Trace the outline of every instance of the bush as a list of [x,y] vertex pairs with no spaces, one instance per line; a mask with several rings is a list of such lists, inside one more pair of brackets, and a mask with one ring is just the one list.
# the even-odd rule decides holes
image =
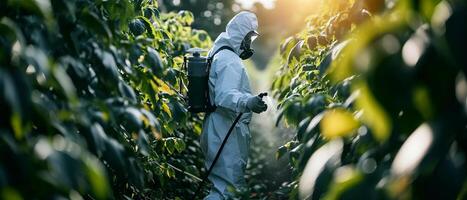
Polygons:
[[465,22],[466,6],[464,1],[398,1],[395,5],[374,1],[339,1],[343,4],[330,1],[323,12],[309,18],[307,28],[300,33],[285,40],[281,45],[282,68],[272,87],[280,101],[281,116],[278,120],[284,119],[287,124],[297,127],[296,137],[277,150],[279,155],[289,153],[295,181],[289,184],[290,198],[335,199],[466,199],[466,136],[466,114],[467,108],[465,91],[467,74],[465,57],[461,56],[465,42],[466,26]]
[[91,1],[87,0],[72,0],[18,1],[0,1],[0,108],[3,112],[0,116],[0,195],[4,199],[47,199],[79,197],[97,199],[153,199],[185,197],[190,198],[195,188],[193,174],[199,176],[199,169],[203,166],[196,138],[201,133],[201,120],[187,112],[182,94],[185,90],[181,65],[183,60],[182,55],[186,49],[195,46],[207,49],[212,43],[206,32],[201,30],[192,30],[193,15],[185,10],[179,13],[159,14],[157,1],[147,0]]

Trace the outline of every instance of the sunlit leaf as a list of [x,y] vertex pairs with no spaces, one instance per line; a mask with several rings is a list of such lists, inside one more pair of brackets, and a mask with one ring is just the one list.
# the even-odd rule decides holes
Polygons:
[[139,16],[137,19],[139,20],[137,25],[136,23],[135,25],[137,30],[135,31],[141,31],[138,29],[141,29],[141,24],[143,24],[148,34],[151,38],[155,38],[156,36],[156,32],[153,25],[152,24],[147,18],[143,16]]
[[70,103],[76,104],[77,102],[76,89],[73,83],[73,82],[66,72],[60,67],[55,67],[53,70],[53,74],[55,78],[60,85],[60,86],[67,97],[70,101]]
[[288,54],[295,45],[297,41],[296,40],[295,38],[291,36],[292,37],[287,38],[281,45],[280,49],[280,53],[283,59],[289,58],[288,57],[289,54]]
[[21,139],[24,135],[24,130],[22,120],[20,114],[18,112],[14,112],[10,120],[12,128],[13,128],[15,135],[17,139]]
[[175,178],[175,173],[174,169],[170,168],[172,167],[167,167],[166,169],[166,173],[167,177],[174,178]]
[[193,23],[194,19],[193,13],[189,11],[183,10],[181,11],[179,11],[178,14],[181,18],[182,22],[186,25],[191,25]]
[[404,176],[412,174],[413,172],[420,163],[425,156],[433,142],[434,138],[433,131],[431,127],[427,124],[423,124],[416,130],[412,134],[405,142],[400,149],[398,154],[396,156],[392,165],[391,172],[399,176]]
[[344,166],[339,168],[335,171],[334,176],[333,182],[330,189],[329,190],[322,199],[327,200],[335,200],[343,198],[342,196],[344,195],[346,191],[351,189],[354,187],[363,180],[363,174],[352,166]]
[[326,167],[326,165],[335,165],[341,161],[339,161],[343,148],[343,141],[338,139],[330,142],[326,144],[320,148],[312,155],[308,161],[304,170],[300,178],[299,187],[299,193],[301,199],[307,199],[316,196],[318,194],[314,194],[315,190],[315,186],[317,185],[318,178],[323,171]]
[[428,91],[426,87],[425,87],[420,86],[416,88],[413,93],[413,98],[414,104],[426,120],[427,119],[432,119],[433,117],[434,112],[432,107]]
[[342,109],[332,109],[334,110],[329,110],[325,112],[320,124],[323,136],[329,139],[333,139],[337,137],[345,137],[354,134],[356,130],[359,126],[359,124],[352,114]]
[[405,19],[408,15],[407,2],[403,2],[397,5],[399,6],[392,12],[388,12],[381,16],[375,16],[374,19],[362,25],[359,31],[354,35],[354,39],[349,42],[342,50],[339,57],[332,62],[328,71],[330,74],[334,82],[339,82],[353,75],[362,69],[366,69],[368,63],[365,63],[365,58],[360,55],[365,53],[366,46],[372,41],[381,34],[393,31],[399,27],[403,26],[405,23]]
[[170,95],[171,95],[175,94],[174,90],[172,88],[171,89],[167,83],[156,77],[154,78],[156,82],[159,86],[159,91],[166,93]]
[[15,200],[21,200],[23,199],[19,192],[12,188],[8,187],[5,187],[1,189],[0,192],[2,199]]
[[363,109],[363,121],[371,127],[373,131],[374,136],[378,141],[383,142],[388,138],[392,127],[392,123],[389,118],[387,114],[384,110],[379,104],[370,91],[366,83],[360,82],[361,83],[356,83],[356,87],[359,88],[360,94],[356,101],[356,107]]
[[90,157],[89,157],[84,160],[84,161],[87,178],[90,181],[91,189],[98,199],[105,199],[110,197],[110,189],[106,173],[104,168],[100,162],[96,159],[94,159]]
[[172,113],[170,109],[170,108],[167,103],[163,102],[162,105],[162,107],[163,111],[169,115],[169,117],[172,117]]
[[304,45],[304,41],[302,40],[300,40],[300,41],[296,43],[294,47],[292,48],[288,54],[287,59],[289,64],[293,65],[293,62],[295,58],[295,61],[299,60],[303,45]]

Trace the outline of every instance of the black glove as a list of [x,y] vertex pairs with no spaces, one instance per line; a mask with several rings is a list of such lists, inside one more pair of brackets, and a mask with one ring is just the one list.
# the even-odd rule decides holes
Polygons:
[[266,111],[267,109],[267,105],[259,96],[256,96],[249,98],[247,102],[247,108],[248,108],[252,111],[256,113],[260,113]]

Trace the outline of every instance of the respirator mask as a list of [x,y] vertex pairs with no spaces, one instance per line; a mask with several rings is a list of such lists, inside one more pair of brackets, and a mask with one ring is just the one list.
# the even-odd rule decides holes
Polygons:
[[245,60],[251,57],[254,53],[254,51],[251,47],[252,42],[259,36],[258,32],[254,31],[250,31],[245,37],[242,41],[240,48],[240,50],[242,50],[239,56],[242,60]]

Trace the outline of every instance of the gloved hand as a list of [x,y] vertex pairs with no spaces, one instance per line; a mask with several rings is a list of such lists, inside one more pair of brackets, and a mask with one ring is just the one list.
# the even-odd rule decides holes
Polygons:
[[250,98],[249,98],[247,102],[247,107],[252,111],[256,113],[260,113],[266,111],[267,109],[267,105],[259,96],[255,96]]

